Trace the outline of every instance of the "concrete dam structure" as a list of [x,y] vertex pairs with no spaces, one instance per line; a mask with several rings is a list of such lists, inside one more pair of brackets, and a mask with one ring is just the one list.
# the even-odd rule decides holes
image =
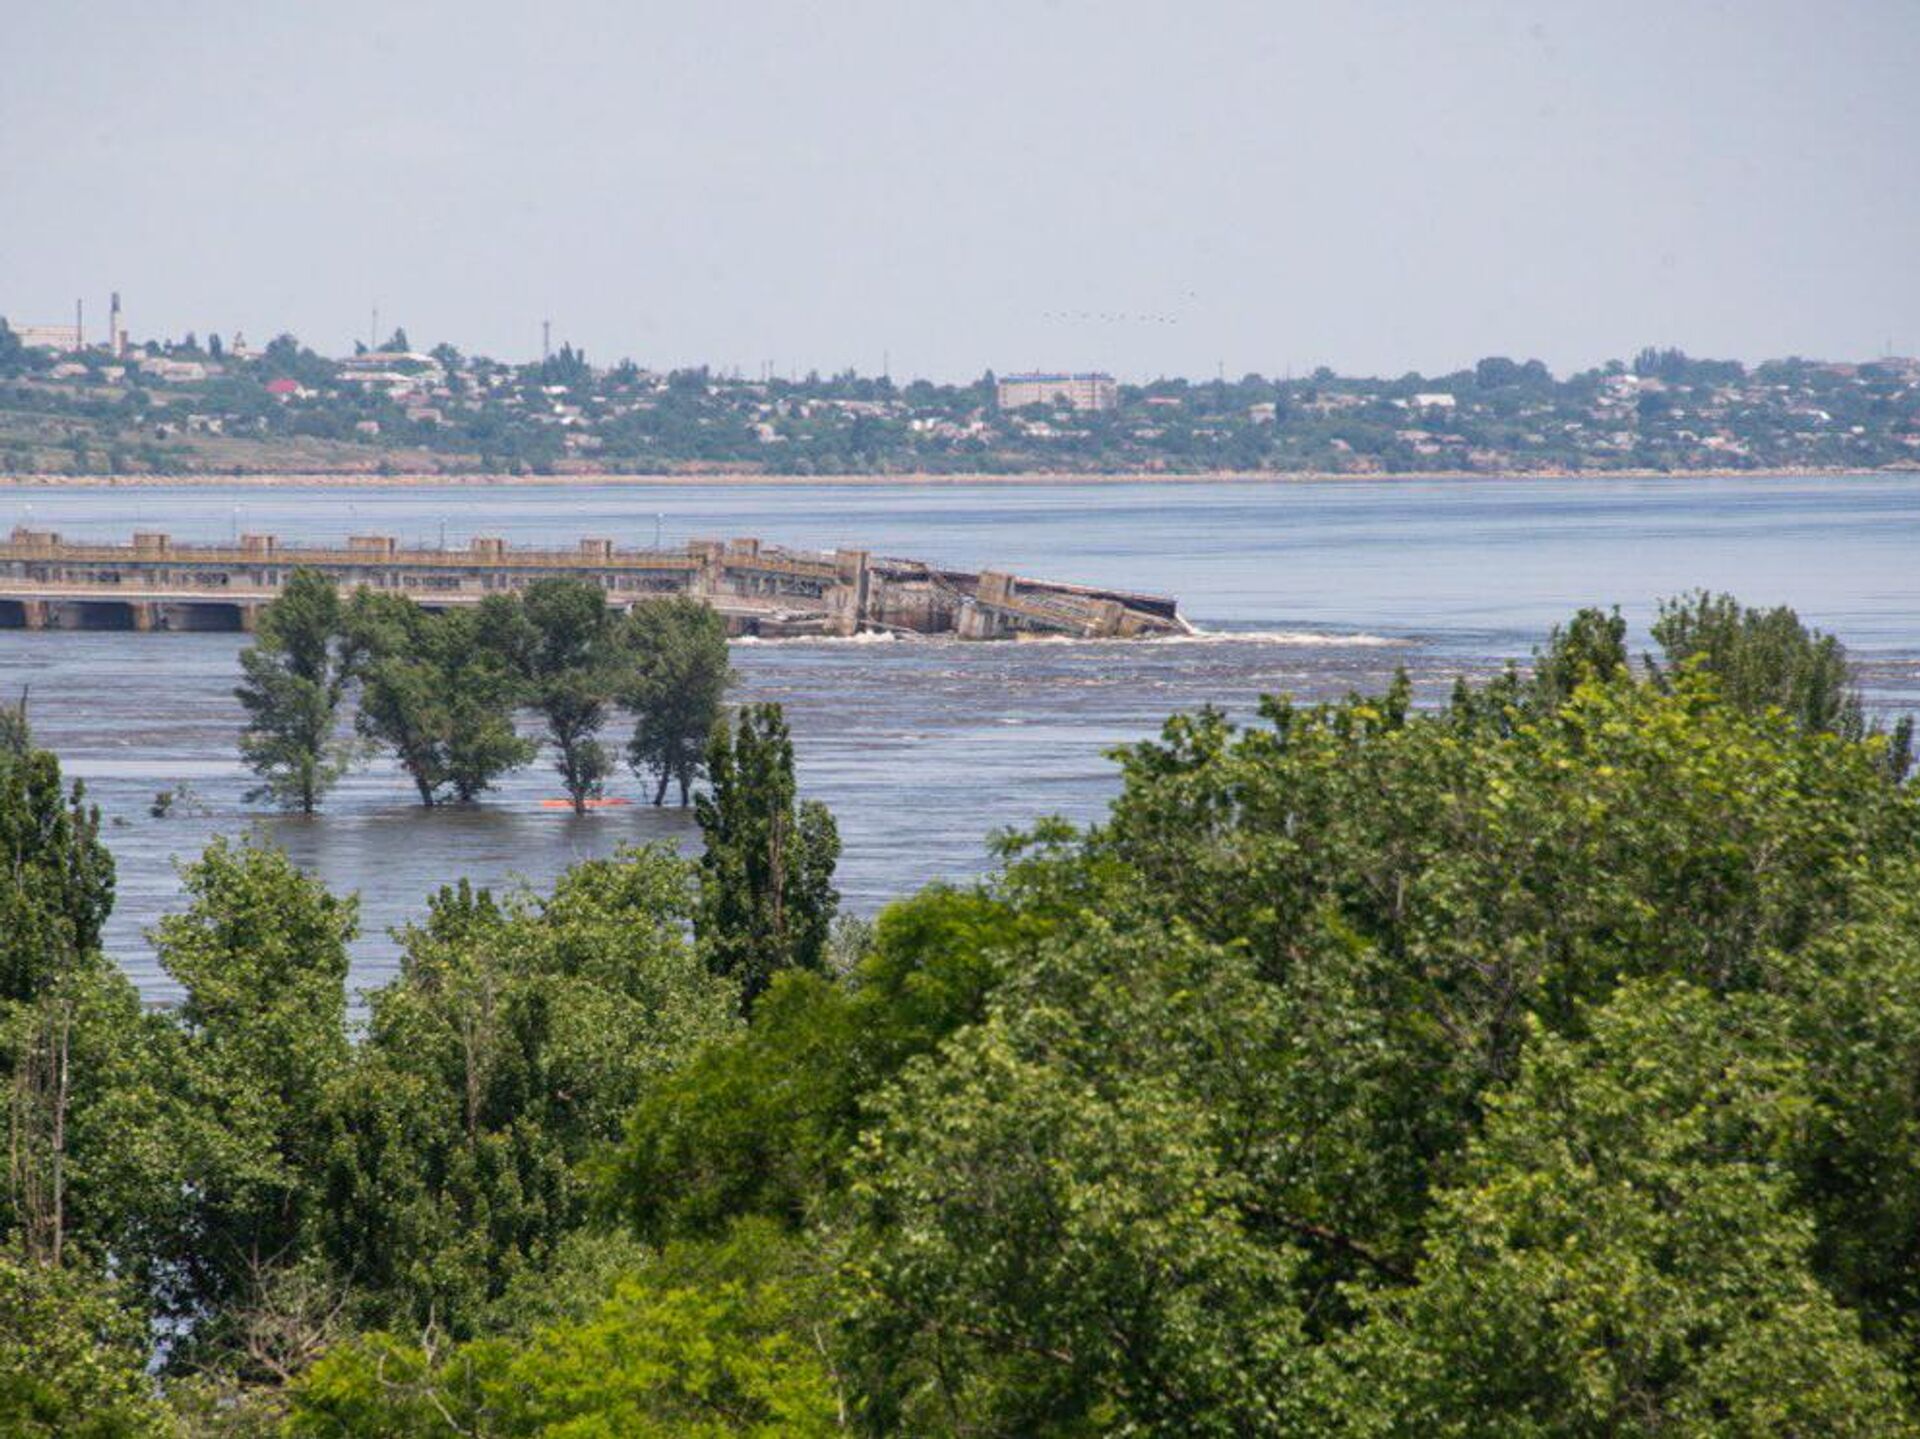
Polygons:
[[1002,572],[967,572],[845,549],[825,553],[788,550],[749,539],[691,541],[679,549],[621,549],[608,538],[586,538],[573,549],[518,548],[499,538],[475,538],[465,548],[407,547],[390,536],[352,536],[344,546],[286,545],[270,534],[244,534],[229,544],[184,544],[161,532],[137,532],[128,545],[73,543],[50,531],[16,528],[0,547],[0,628],[159,631],[248,631],[294,569],[320,570],[347,590],[363,587],[402,595],[433,609],[475,604],[488,594],[518,590],[538,579],[565,575],[599,584],[617,610],[669,595],[692,595],[725,616],[730,634],[772,637],[874,633],[945,634],[980,640],[1027,637],[1136,638],[1192,633],[1172,598],[1029,579]]

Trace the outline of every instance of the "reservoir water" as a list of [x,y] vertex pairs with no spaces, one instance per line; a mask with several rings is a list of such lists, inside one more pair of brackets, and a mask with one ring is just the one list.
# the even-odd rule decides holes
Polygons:
[[[0,521],[122,542],[138,527],[206,541],[252,530],[317,541],[370,532],[459,546],[476,534],[534,544],[603,534],[630,545],[750,535],[798,547],[860,546],[879,553],[1176,595],[1203,636],[1179,641],[971,645],[952,640],[740,642],[738,698],[782,700],[795,732],[802,788],[834,809],[846,844],[840,875],[848,906],[863,912],[936,877],[966,878],[984,867],[988,833],[1048,814],[1095,819],[1116,788],[1109,747],[1150,733],[1167,714],[1210,702],[1243,714],[1262,692],[1315,698],[1379,686],[1404,665],[1424,696],[1528,654],[1550,626],[1584,603],[1619,604],[1641,646],[1658,598],[1700,585],[1752,603],[1786,603],[1848,643],[1876,708],[1920,711],[1920,473],[1836,478],[1477,480],[1294,483],[985,485],[284,487],[153,486],[119,489],[0,486]],[[566,864],[625,843],[696,838],[690,814],[638,804],[577,819],[539,803],[561,791],[544,760],[512,777],[482,807],[425,811],[388,764],[355,773],[310,820],[250,807],[235,750],[237,635],[0,632],[0,694],[28,692],[35,732],[104,809],[120,878],[108,946],[152,999],[171,995],[143,935],[179,899],[174,867],[217,833],[252,833],[281,846],[363,907],[354,983],[378,984],[394,963],[391,928],[419,914],[430,890],[452,880],[543,883]],[[147,812],[156,791],[185,785],[200,801],[192,812],[157,820]],[[641,786],[625,774],[611,792],[638,799]]]

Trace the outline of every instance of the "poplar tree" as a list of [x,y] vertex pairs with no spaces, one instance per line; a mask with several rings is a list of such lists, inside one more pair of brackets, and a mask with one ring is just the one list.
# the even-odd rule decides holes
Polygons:
[[84,788],[78,781],[67,791],[55,755],[32,747],[23,704],[0,710],[0,1001],[28,1002],[38,997],[59,974],[98,954],[102,928],[113,904],[114,874],[112,858],[100,839],[100,812],[86,803]]
[[797,801],[792,744],[781,706],[770,703],[742,706],[732,733],[723,723],[715,727],[706,758],[711,792],[700,796],[695,810],[707,846],[700,863],[700,897],[697,931],[711,969],[740,983],[742,1010],[749,1010],[777,973],[786,969],[823,970],[838,895],[831,882],[840,849],[837,827],[827,807],[816,801]]

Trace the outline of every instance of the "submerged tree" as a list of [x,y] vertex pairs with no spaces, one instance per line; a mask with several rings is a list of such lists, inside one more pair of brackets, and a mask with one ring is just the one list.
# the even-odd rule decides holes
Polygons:
[[831,881],[841,845],[831,813],[818,801],[797,802],[791,739],[779,704],[743,706],[732,733],[723,723],[714,729],[706,760],[712,792],[698,798],[697,812],[706,847],[700,863],[700,900],[697,929],[711,967],[741,984],[741,1004],[749,1010],[777,972],[787,969],[822,970],[838,895]]
[[588,801],[599,796],[613,767],[613,759],[598,737],[609,715],[614,684],[614,620],[599,586],[579,579],[540,579],[528,587],[521,603],[527,634],[516,646],[529,700],[544,718],[547,737],[556,752],[556,770],[561,776],[576,814],[584,814]]
[[635,728],[626,753],[635,774],[655,777],[654,805],[663,804],[670,782],[677,784],[682,807],[689,803],[691,785],[703,769],[707,742],[721,716],[724,695],[733,678],[727,652],[725,622],[713,608],[686,596],[639,605],[630,613],[623,638],[632,669],[623,686],[622,701],[635,714]]
[[243,759],[264,781],[248,798],[271,797],[284,806],[312,813],[325,793],[347,771],[352,749],[338,734],[340,708],[355,671],[355,658],[343,624],[343,605],[334,583],[316,570],[296,569],[278,596],[260,612],[255,643],[240,654],[243,682],[235,692],[248,715],[240,746]]
[[490,787],[500,775],[531,760],[534,747],[513,728],[515,679],[499,652],[480,642],[480,616],[464,609],[432,613],[404,597],[361,591],[349,603],[347,621],[360,657],[361,688],[355,726],[366,739],[387,746],[413,781],[423,805],[433,806],[449,793],[465,802]]

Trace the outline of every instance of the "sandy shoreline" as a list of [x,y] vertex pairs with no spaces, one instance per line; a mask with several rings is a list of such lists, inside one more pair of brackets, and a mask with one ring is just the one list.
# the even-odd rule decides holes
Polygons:
[[1420,471],[1361,474],[1326,472],[1205,472],[1181,473],[1101,472],[1037,472],[974,474],[917,473],[824,475],[774,475],[744,472],[711,472],[680,474],[625,474],[595,473],[540,475],[426,473],[385,475],[351,472],[265,472],[237,474],[127,475],[0,474],[0,486],[55,489],[81,488],[241,487],[418,488],[577,486],[582,487],[768,487],[772,488],[1105,485],[1288,484],[1338,482],[1468,480],[1496,482],[1632,479],[1695,480],[1752,477],[1818,478],[1920,473],[1920,469],[1890,467],[1874,470],[1791,467],[1761,471],[1736,469],[1575,471],[1549,470],[1486,472]]

